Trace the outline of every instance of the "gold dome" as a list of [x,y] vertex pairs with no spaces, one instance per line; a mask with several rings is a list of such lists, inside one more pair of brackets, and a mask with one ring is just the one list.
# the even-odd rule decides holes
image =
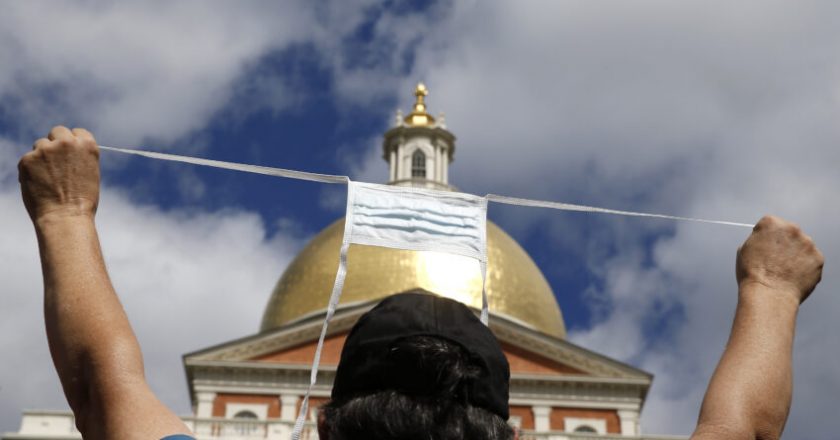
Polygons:
[[[421,288],[459,301],[477,309],[481,309],[481,283],[479,263],[471,258],[444,253],[407,251],[373,246],[351,245],[348,254],[348,269],[340,304],[368,301],[416,288]],[[490,313],[507,317],[547,334],[561,338],[565,337],[565,327],[561,313],[552,291],[540,270],[517,242],[496,225],[487,221],[488,268],[486,284]],[[336,274],[344,222],[341,218],[315,237],[298,255],[289,266],[277,284],[265,310],[261,326],[261,332],[284,325],[313,312],[322,311],[326,308]]]

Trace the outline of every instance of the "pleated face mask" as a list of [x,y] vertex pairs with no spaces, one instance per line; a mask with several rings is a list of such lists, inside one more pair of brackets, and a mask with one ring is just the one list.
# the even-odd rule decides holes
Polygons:
[[350,182],[349,197],[346,227],[351,228],[349,235],[350,243],[380,246],[417,251],[430,250],[467,256],[480,260],[485,260],[486,237],[486,199],[469,194]]

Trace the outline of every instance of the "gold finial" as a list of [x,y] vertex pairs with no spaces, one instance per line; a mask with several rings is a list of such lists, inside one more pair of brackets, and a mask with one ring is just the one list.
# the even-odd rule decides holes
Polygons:
[[434,124],[434,118],[426,112],[426,105],[424,101],[425,97],[429,94],[427,87],[422,82],[417,84],[415,91],[416,101],[412,112],[405,118],[405,122],[411,125],[418,126],[424,126]]
[[426,87],[423,83],[418,83],[415,90],[416,102],[414,106],[414,111],[421,112],[425,112],[425,107],[424,98],[428,95],[428,91]]

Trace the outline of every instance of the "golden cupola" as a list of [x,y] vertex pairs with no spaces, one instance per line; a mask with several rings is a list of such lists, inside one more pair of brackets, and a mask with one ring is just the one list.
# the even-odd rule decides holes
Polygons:
[[[436,252],[409,251],[352,244],[348,252],[347,271],[340,306],[380,299],[393,294],[417,288],[421,288],[459,301],[477,309],[481,309],[481,278],[478,262],[472,258]],[[563,339],[566,332],[562,315],[551,288],[540,270],[518,243],[495,224],[488,221],[487,228],[488,263],[486,285],[490,313],[514,320],[537,331]],[[450,190],[446,168],[453,158],[455,137],[445,127],[442,115],[435,119],[426,112],[425,98],[429,91],[420,83],[415,90],[416,100],[413,111],[404,118],[398,113],[395,125],[384,134],[383,157],[391,165],[390,184]],[[277,328],[325,310],[336,275],[344,222],[341,218],[315,236],[295,258],[277,283],[263,315],[261,331]]]
[[398,109],[394,124],[383,136],[383,158],[389,165],[389,184],[445,190],[450,190],[448,171],[449,164],[454,160],[455,136],[446,128],[444,114],[434,117],[428,113],[426,98],[429,94],[429,89],[421,83],[416,86],[414,94],[415,98],[413,109],[405,118]]

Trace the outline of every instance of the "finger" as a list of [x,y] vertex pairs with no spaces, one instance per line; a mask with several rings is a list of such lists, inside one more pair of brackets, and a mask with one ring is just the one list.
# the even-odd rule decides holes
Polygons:
[[39,138],[34,142],[32,146],[32,150],[36,150],[40,147],[43,148],[51,141],[46,138]]
[[49,133],[48,138],[50,140],[55,140],[61,138],[67,138],[72,136],[72,132],[67,128],[63,126],[59,125],[52,128]]
[[87,140],[89,139],[93,141],[94,137],[91,132],[86,129],[82,128],[73,128],[71,132],[74,135],[78,138],[82,140]]
[[82,144],[90,148],[97,149],[97,144],[94,137],[92,133],[87,130],[83,128],[73,128],[72,133],[76,138],[82,142]]
[[766,215],[761,218],[756,223],[753,228],[753,231],[759,231],[765,228],[767,224],[770,220],[770,216]]
[[33,161],[36,154],[33,150],[24,154],[21,158],[18,163],[19,181],[23,181],[22,180],[27,171],[29,163]]

